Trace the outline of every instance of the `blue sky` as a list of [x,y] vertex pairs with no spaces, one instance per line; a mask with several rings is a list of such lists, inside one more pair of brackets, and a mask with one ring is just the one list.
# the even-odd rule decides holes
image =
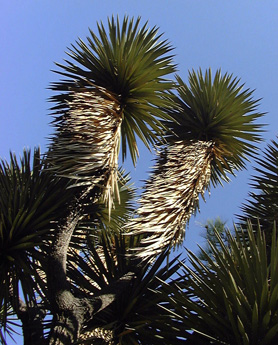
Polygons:
[[[266,140],[262,147],[277,135],[277,91],[278,71],[277,67],[278,53],[278,0],[235,0],[231,1],[211,0],[139,0],[105,0],[101,1],[89,0],[62,0],[56,1],[14,0],[3,1],[1,7],[0,48],[0,126],[1,130],[0,143],[0,157],[7,158],[10,150],[20,155],[24,147],[41,146],[42,150],[46,150],[47,138],[51,133],[48,98],[52,94],[47,88],[50,82],[59,78],[49,70],[55,69],[54,61],[61,62],[66,57],[65,50],[79,37],[85,39],[88,34],[88,27],[95,31],[97,21],[107,22],[107,17],[118,14],[121,19],[125,15],[142,17],[142,23],[148,20],[150,26],[158,26],[165,36],[173,45],[180,76],[187,81],[188,70],[201,68],[205,69],[211,67],[213,72],[220,67],[223,73],[228,72],[240,77],[246,88],[255,89],[254,98],[262,98],[259,110],[267,113],[263,122],[267,124],[265,136]],[[201,213],[190,222],[186,237],[185,246],[195,250],[195,243],[200,241],[201,223],[205,223],[206,219],[219,216],[231,223],[234,214],[240,212],[239,207],[248,194],[248,179],[252,171],[252,164],[248,164],[248,171],[238,173],[230,183],[211,191],[211,196],[207,198],[206,204],[201,203]],[[125,166],[126,170],[131,171],[136,185],[143,185],[139,181],[146,179],[151,163],[151,156],[146,150],[140,149],[141,157],[135,170],[129,160]]]

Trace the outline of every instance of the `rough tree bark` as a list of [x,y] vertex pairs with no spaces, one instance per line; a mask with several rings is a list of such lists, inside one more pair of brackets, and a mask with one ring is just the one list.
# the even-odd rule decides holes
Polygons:
[[[70,285],[67,279],[66,267],[67,263],[67,254],[71,238],[75,228],[83,216],[83,210],[82,201],[88,194],[90,190],[88,187],[85,192],[77,199],[69,209],[68,216],[60,224],[52,246],[48,264],[47,280],[50,303],[53,317],[51,330],[46,345],[64,345],[73,344],[79,337],[81,328],[85,325],[92,324],[94,315],[102,310],[112,303],[118,295],[122,293],[135,277],[135,272],[129,272],[113,284],[102,290],[98,296],[87,298],[74,296],[70,289]],[[43,343],[34,343],[31,345],[40,345]]]

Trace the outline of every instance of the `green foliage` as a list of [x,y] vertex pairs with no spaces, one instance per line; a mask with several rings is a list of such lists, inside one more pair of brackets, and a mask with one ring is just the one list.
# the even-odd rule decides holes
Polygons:
[[278,278],[278,243],[274,229],[271,251],[271,260],[269,266],[268,264],[265,238],[259,228],[255,238],[251,224],[248,225],[248,242],[242,239],[241,230],[236,230],[236,238],[228,231],[229,249],[224,243],[219,235],[215,233],[221,248],[217,248],[216,244],[211,244],[213,259],[204,251],[203,253],[209,265],[204,265],[200,259],[190,252],[190,266],[183,266],[184,275],[177,279],[175,288],[168,289],[167,293],[173,293],[169,303],[174,310],[180,321],[179,328],[184,330],[184,337],[189,337],[192,330],[202,338],[204,343],[219,344],[276,344],[278,331]]
[[253,100],[252,97],[253,92],[248,89],[242,90],[244,85],[240,85],[240,80],[226,73],[222,77],[220,70],[216,71],[214,79],[209,68],[204,75],[200,69],[197,73],[193,70],[189,75],[189,86],[187,86],[179,76],[177,76],[178,88],[178,93],[177,102],[179,106],[178,110],[170,111],[170,115],[176,119],[177,123],[167,124],[172,130],[174,134],[168,136],[170,141],[179,139],[184,140],[194,140],[211,141],[214,145],[214,158],[212,164],[212,182],[214,185],[222,180],[228,181],[227,173],[231,173],[235,170],[243,169],[245,166],[245,159],[249,156],[254,154],[255,150],[255,143],[260,141],[261,126],[253,122],[264,114],[257,112],[258,100]]
[[[71,263],[69,267],[69,275],[73,287],[79,295],[83,291],[84,296],[101,294],[119,279],[133,271],[134,277],[127,288],[126,292],[122,293],[113,304],[96,314],[92,326],[88,325],[82,332],[89,334],[87,340],[90,344],[90,334],[95,328],[99,328],[112,331],[116,342],[122,345],[135,344],[168,344],[169,339],[175,339],[174,330],[169,322],[169,316],[167,311],[164,312],[160,305],[164,300],[159,292],[162,287],[161,281],[169,280],[179,269],[180,263],[176,258],[167,263],[165,260],[168,255],[167,251],[160,255],[151,266],[147,262],[143,263],[132,255],[132,249],[138,246],[139,238],[120,234],[102,233],[101,243],[89,242],[87,247],[83,249],[82,254],[73,253]],[[95,338],[91,337],[92,344]]]
[[261,229],[265,232],[267,243],[270,248],[272,238],[273,222],[278,222],[278,145],[277,138],[275,142],[274,139],[267,147],[261,158],[257,159],[257,166],[254,168],[257,175],[253,176],[251,186],[253,190],[249,194],[249,199],[242,207],[243,214],[239,218],[241,224],[245,224],[247,219],[250,219],[253,225],[254,231],[257,227],[257,220],[259,219],[261,225]]
[[[247,239],[243,230],[236,230],[236,237],[225,231],[222,221],[208,222],[209,249],[201,251],[203,261],[191,252],[189,266],[175,259],[168,261],[170,246],[179,236],[177,229],[182,233],[186,222],[198,204],[198,197],[208,186],[210,177],[214,185],[229,178],[226,174],[245,167],[245,158],[253,155],[260,140],[261,126],[254,122],[263,115],[257,111],[258,101],[252,99],[253,92],[239,84],[239,80],[226,73],[223,77],[218,70],[213,78],[210,70],[189,73],[189,87],[178,76],[178,97],[172,93],[176,83],[165,78],[175,71],[169,43],[161,38],[156,27],[148,29],[146,23],[139,29],[140,19],[125,17],[122,22],[111,17],[106,30],[102,23],[98,24],[98,36],[91,31],[86,43],[80,39],[69,50],[65,64],[57,64],[64,79],[50,86],[56,93],[52,98],[55,131],[45,157],[41,158],[39,149],[35,150],[32,165],[30,152],[25,150],[19,164],[13,154],[10,163],[0,161],[0,341],[5,344],[4,333],[12,334],[14,324],[10,317],[17,313],[19,320],[23,304],[28,328],[35,313],[46,338],[59,313],[65,317],[73,311],[65,305],[59,310],[59,297],[70,296],[68,304],[82,314],[81,332],[87,339],[78,339],[77,343],[96,343],[90,333],[98,329],[111,331],[114,342],[122,345],[137,344],[161,345],[194,344],[273,344],[278,341],[278,243],[274,226],[270,255],[267,249],[264,234],[258,226],[256,237],[250,222],[247,228]],[[138,253],[138,248],[147,251],[142,242],[142,233],[124,233],[134,212],[134,192],[128,175],[118,168],[118,156],[121,141],[123,158],[130,152],[134,165],[139,155],[136,136],[149,148],[160,141],[165,133],[168,140],[163,142],[164,148],[171,147],[171,159],[166,170],[166,156],[159,160],[160,185],[154,178],[149,204],[139,218],[141,230],[158,235],[143,240],[151,242],[161,250],[149,260],[143,260]],[[262,218],[262,231],[276,219],[276,196],[278,144],[273,142],[257,170],[262,176],[254,179],[254,187],[261,192],[249,194],[254,200],[243,208],[245,216]],[[94,302],[107,294],[114,301],[103,308],[95,309]],[[56,261],[58,269],[53,276],[62,287],[51,284],[49,263]],[[119,291],[119,283],[126,278],[128,283],[124,291]],[[146,220],[150,213],[152,224],[148,228]],[[50,322],[46,316],[48,312],[54,317]],[[154,203],[153,196],[157,196],[160,204]],[[83,312],[80,300],[86,301]]]
[[7,311],[6,309],[3,304],[0,310],[0,343],[4,345],[8,345],[7,340],[7,336],[14,340],[13,336],[15,332],[14,333],[14,328],[19,326],[15,313],[11,307],[12,306],[8,306]]
[[65,214],[65,207],[69,199],[72,195],[72,191],[66,189],[68,182],[59,178],[54,178],[45,171],[46,167],[45,162],[40,156],[40,150],[35,148],[32,167],[31,164],[31,152],[25,150],[19,164],[15,156],[11,153],[11,160],[9,164],[5,161],[1,161],[0,170],[0,300],[1,306],[4,306],[3,315],[4,324],[5,322],[10,301],[9,295],[13,297],[16,306],[17,306],[19,295],[19,282],[24,296],[29,303],[36,303],[36,293],[40,293],[41,288],[46,289],[38,272],[38,260],[43,260],[44,255],[40,247],[46,246],[50,236],[53,236],[54,226],[54,222]]

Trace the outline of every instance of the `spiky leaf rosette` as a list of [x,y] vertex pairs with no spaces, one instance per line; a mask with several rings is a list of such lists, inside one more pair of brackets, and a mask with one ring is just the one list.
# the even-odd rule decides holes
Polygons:
[[[169,104],[168,92],[173,86],[173,82],[163,78],[176,69],[172,63],[172,56],[168,54],[172,49],[166,40],[160,41],[160,36],[156,27],[148,29],[146,23],[139,29],[140,17],[136,20],[125,17],[122,23],[113,17],[108,22],[108,32],[102,23],[98,24],[98,36],[91,31],[86,44],[80,38],[67,54],[72,60],[65,60],[66,65],[56,64],[62,69],[57,72],[67,79],[52,84],[51,88],[59,93],[50,99],[57,104],[53,108],[55,117],[54,122],[56,129],[49,155],[54,170],[59,174],[67,175],[74,178],[82,178],[93,176],[91,180],[98,176],[103,174],[103,170],[114,171],[117,161],[119,149],[119,136],[121,136],[123,158],[127,155],[127,147],[135,164],[138,154],[136,135],[148,147],[155,142],[163,127],[161,120],[170,119],[164,110]],[[110,177],[106,177],[105,181],[107,188],[113,188],[113,183],[107,183]]]
[[211,181],[215,185],[222,180],[228,181],[227,173],[245,167],[244,159],[255,152],[255,143],[260,140],[260,127],[253,122],[263,114],[255,112],[257,102],[251,99],[252,92],[248,90],[243,92],[238,80],[227,73],[222,78],[218,70],[213,80],[209,69],[204,76],[200,70],[197,75],[194,71],[189,75],[189,87],[177,76],[179,97],[176,98],[178,106],[169,111],[171,115],[176,121],[167,122],[167,127],[172,130],[167,135],[168,144],[161,148],[158,153],[157,164],[150,180],[147,184],[141,200],[137,218],[129,226],[131,231],[144,237],[139,255],[146,256],[152,255],[169,245],[174,245],[183,241],[185,225],[198,206],[198,194],[203,194]]
[[249,89],[243,90],[244,85],[240,84],[240,80],[232,75],[227,73],[221,76],[221,71],[217,69],[214,79],[210,69],[203,74],[200,69],[197,73],[193,70],[189,75],[189,85],[187,86],[178,75],[177,77],[178,87],[178,93],[177,102],[179,106],[178,110],[170,111],[172,117],[176,119],[177,123],[173,122],[168,122],[168,126],[172,129],[172,133],[168,137],[168,141],[185,140],[194,140],[209,141],[213,142],[212,176],[211,180],[214,185],[222,182],[220,180],[229,181],[227,174],[244,168],[246,159],[254,154],[256,148],[255,144],[261,140],[262,125],[254,122],[264,114],[257,111],[258,101],[252,98],[253,91]]
[[103,238],[101,255],[93,243],[83,250],[83,255],[77,256],[75,261],[79,267],[69,265],[69,274],[74,286],[79,294],[85,293],[85,297],[98,295],[109,288],[113,294],[113,284],[124,276],[129,275],[133,277],[124,291],[116,297],[114,303],[94,315],[94,317],[83,329],[84,334],[80,338],[80,343],[84,344],[81,339],[94,343],[96,337],[107,339],[110,334],[114,339],[113,344],[168,344],[173,337],[174,329],[169,325],[169,313],[164,313],[160,305],[165,301],[159,298],[159,291],[163,282],[169,281],[178,270],[180,263],[176,258],[166,264],[167,252],[163,253],[151,266],[147,263],[143,264],[140,259],[136,259],[129,254],[129,249],[138,245],[138,238],[104,233]]
[[209,183],[211,175],[212,143],[200,141],[193,142],[187,141],[178,141],[173,145],[171,145],[160,152],[152,175],[146,185],[140,201],[140,206],[137,211],[137,216],[128,226],[129,230],[144,237],[141,242],[142,247],[139,252],[138,256],[152,256],[157,254],[165,247],[174,245],[181,242],[184,237],[186,224],[191,216],[195,211],[199,204],[199,194],[203,194]]

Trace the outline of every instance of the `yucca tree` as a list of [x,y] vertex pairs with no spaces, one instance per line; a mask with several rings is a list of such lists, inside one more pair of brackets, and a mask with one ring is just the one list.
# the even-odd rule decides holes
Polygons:
[[180,77],[177,77],[178,93],[176,100],[177,106],[167,112],[176,121],[167,121],[167,127],[171,130],[166,134],[167,144],[159,147],[155,166],[141,198],[137,216],[129,226],[131,232],[142,235],[142,248],[139,252],[139,256],[146,257],[154,255],[165,247],[180,244],[184,237],[185,227],[191,215],[198,209],[199,195],[204,196],[204,192],[209,188],[210,184],[215,185],[229,180],[228,174],[244,168],[246,159],[254,154],[256,142],[260,140],[261,126],[254,122],[263,115],[257,110],[258,101],[252,98],[253,92],[248,89],[244,90],[238,79],[228,74],[221,76],[220,69],[212,76],[211,70],[207,70],[204,75],[200,69],[197,73],[193,71],[189,74],[189,86],[185,84]]
[[[161,38],[156,27],[148,29],[147,22],[140,27],[140,18],[136,19],[125,17],[122,22],[112,16],[106,29],[102,23],[98,24],[98,35],[91,31],[86,43],[80,39],[70,48],[64,64],[58,64],[58,74],[65,79],[50,85],[55,94],[51,99],[54,131],[47,151],[41,158],[39,150],[34,151],[34,162],[31,166],[31,152],[24,152],[20,165],[12,154],[10,163],[2,161],[0,172],[0,297],[1,303],[0,324],[4,331],[10,331],[10,317],[14,312],[21,322],[25,341],[27,345],[108,344],[179,344],[187,334],[178,327],[181,321],[179,315],[173,316],[175,306],[165,306],[171,294],[165,287],[173,285],[169,280],[181,265],[174,260],[167,264],[169,249],[183,238],[185,224],[198,205],[198,196],[210,186],[229,179],[227,174],[244,167],[244,159],[255,152],[255,143],[259,140],[260,126],[253,123],[261,114],[256,111],[257,101],[252,100],[252,91],[243,91],[238,80],[227,74],[221,77],[219,70],[212,81],[211,71],[190,74],[188,88],[178,76],[176,83],[165,78],[175,70],[169,43]],[[143,195],[137,216],[131,221],[134,212],[133,191],[129,184],[129,178],[118,166],[118,157],[121,146],[123,158],[129,153],[135,165],[139,154],[137,144],[138,138],[149,148],[155,145],[159,151],[156,166]]]
[[[33,154],[33,163],[30,151],[24,151],[20,163],[12,153],[10,162],[1,161],[0,170],[0,280],[0,300],[1,304],[0,323],[0,343],[6,344],[6,339],[4,334],[12,336],[16,329],[15,314],[20,323],[25,344],[46,344],[60,341],[58,337],[51,339],[51,331],[55,324],[55,317],[56,309],[52,306],[56,291],[46,282],[54,276],[57,280],[57,286],[63,287],[60,283],[60,277],[55,276],[61,267],[49,266],[55,240],[59,235],[61,220],[68,217],[68,210],[76,194],[76,189],[68,188],[71,184],[68,178],[59,177],[49,172],[47,159],[41,157],[40,150],[36,149]],[[77,252],[85,251],[84,247],[94,242],[96,254],[101,258],[104,252],[101,234],[110,234],[111,238],[119,234],[123,225],[134,210],[132,200],[134,192],[128,182],[128,176],[122,171],[123,180],[118,181],[121,204],[115,201],[115,208],[109,213],[106,204],[90,202],[90,198],[84,199],[83,212],[73,232],[65,254],[67,261],[67,291],[76,291],[72,298],[82,295],[82,287],[77,294],[76,284],[71,277],[71,267],[75,268],[75,280],[79,277],[77,268],[79,260],[72,259],[78,257]],[[119,273],[114,279],[114,284],[111,291],[102,291],[104,297],[96,296],[92,297],[91,293],[87,296],[96,310],[101,309],[99,305],[104,301],[107,295],[108,305],[113,298],[120,286],[124,284]],[[121,272],[123,276],[130,272],[126,270]],[[135,261],[132,269],[132,273],[137,265]],[[113,248],[115,254],[118,248]],[[67,332],[63,332],[63,338]]]
[[204,226],[204,231],[201,236],[205,239],[205,245],[202,245],[202,251],[199,251],[198,255],[197,255],[199,259],[200,259],[204,262],[206,262],[206,258],[203,254],[203,250],[204,251],[209,255],[213,254],[211,249],[209,243],[212,243],[219,247],[218,239],[215,235],[215,232],[217,232],[225,244],[226,245],[228,245],[228,243],[226,235],[227,226],[225,221],[224,221],[219,217],[215,218],[217,219],[211,219],[207,220]]

